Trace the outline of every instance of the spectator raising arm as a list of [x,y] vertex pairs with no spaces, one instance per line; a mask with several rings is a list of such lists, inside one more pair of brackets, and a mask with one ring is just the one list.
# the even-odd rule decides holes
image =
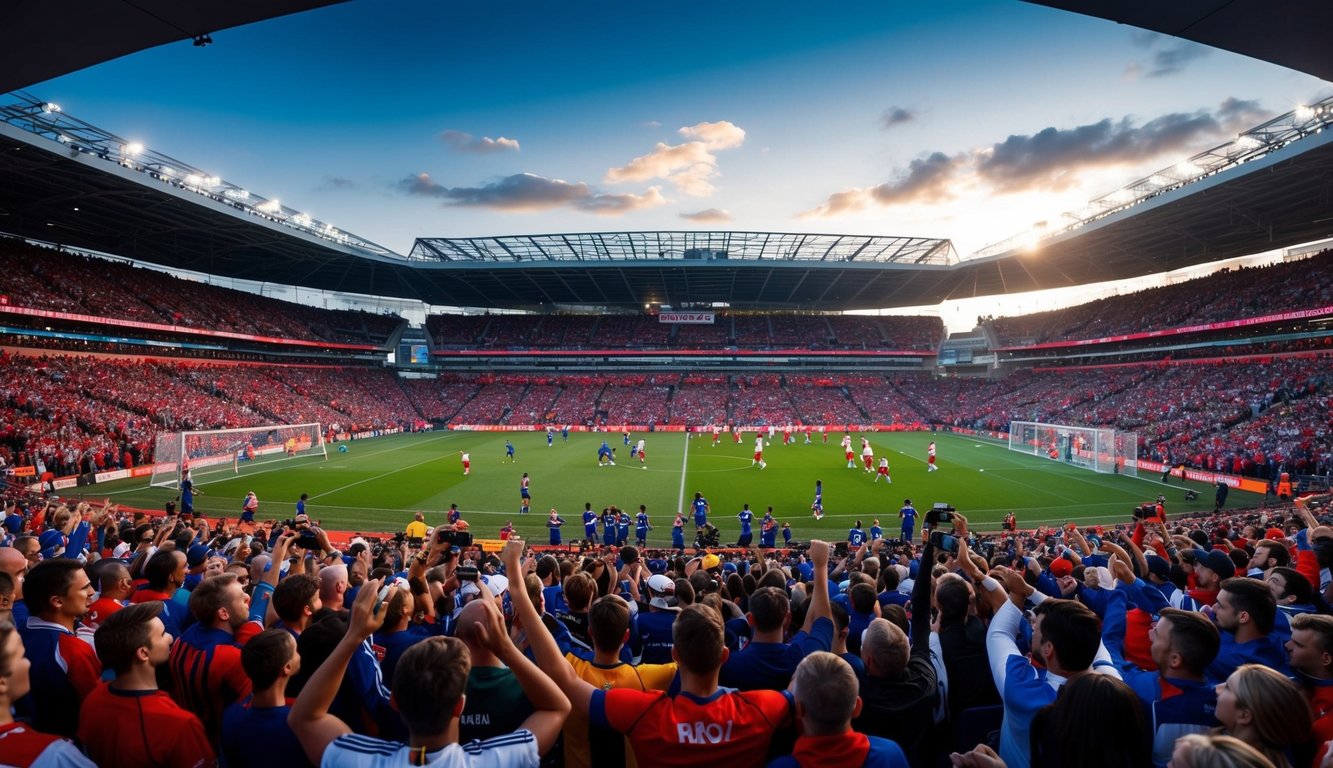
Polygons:
[[297,736],[308,758],[312,763],[320,764],[327,746],[340,736],[352,733],[352,729],[329,711],[352,657],[360,648],[363,642],[383,624],[386,613],[385,607],[398,588],[391,586],[384,602],[379,602],[378,595],[383,579],[372,579],[363,584],[352,607],[350,622],[347,633],[307,682],[293,705],[287,722]]
[[493,626],[479,629],[483,642],[515,675],[534,710],[522,726],[534,734],[540,753],[544,754],[555,744],[573,701],[586,712],[592,689],[590,685],[574,676],[572,668],[563,657],[552,635],[543,623],[522,582],[521,556],[525,544],[522,540],[511,538],[505,544],[501,557],[506,573],[515,574],[518,586],[509,590],[516,619],[523,627],[537,661],[536,666],[511,641],[505,629],[501,613],[493,612]]
[[829,578],[828,573],[829,543],[818,540],[811,540],[809,548],[809,555],[813,564],[815,586],[811,598],[811,605],[807,613],[803,627],[803,632],[811,633],[815,622],[818,618],[832,619],[828,584]]

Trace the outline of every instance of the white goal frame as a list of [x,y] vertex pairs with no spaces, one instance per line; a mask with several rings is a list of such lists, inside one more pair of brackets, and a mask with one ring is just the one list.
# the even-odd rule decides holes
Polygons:
[[153,470],[149,486],[178,488],[181,475],[188,470],[193,478],[221,472],[239,473],[242,462],[251,465],[317,456],[327,459],[327,448],[320,422],[290,425],[286,424],[214,430],[201,430],[159,433],[155,440]]
[[1118,431],[1112,428],[1096,428],[1023,421],[1010,422],[1008,448],[1013,451],[1030,454],[1108,474],[1121,474],[1137,477],[1137,457],[1138,433]]

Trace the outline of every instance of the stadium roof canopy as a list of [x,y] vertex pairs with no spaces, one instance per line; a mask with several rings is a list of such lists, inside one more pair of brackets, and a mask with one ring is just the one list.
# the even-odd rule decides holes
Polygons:
[[[1254,133],[1264,146],[1219,148],[1182,182],[1170,169],[1131,185],[1094,211],[1046,236],[1037,251],[1012,242],[960,263],[947,241],[913,238],[730,232],[598,233],[469,239],[423,239],[407,258],[261,199],[237,199],[244,190],[216,179],[191,180],[186,164],[122,144],[91,126],[79,135],[33,129],[44,118],[27,103],[27,115],[0,120],[0,232],[223,276],[325,289],[418,299],[434,304],[526,308],[563,304],[634,307],[650,302],[832,310],[934,304],[939,301],[1140,276],[1333,236],[1328,180],[1333,177],[1333,130],[1323,130],[1328,115]],[[334,3],[330,0],[207,0],[183,5],[169,0],[141,0],[132,6],[95,0],[23,4],[6,18],[12,33],[0,49],[0,92],[173,40],[197,39],[227,27]],[[1333,24],[1333,3],[1314,0],[1187,0],[1172,4],[1144,0],[1032,0],[1041,4],[1147,28],[1266,60],[1333,80],[1333,63],[1324,38]]]
[[339,3],[347,0],[142,0],[116,2],[109,0],[17,0],[5,4],[5,43],[0,48],[0,94],[162,44],[190,40],[200,47],[211,43],[211,35],[225,29]]
[[0,232],[221,276],[329,290],[415,299],[436,305],[531,309],[570,305],[640,308],[647,303],[680,306],[722,303],[739,308],[839,310],[936,304],[942,301],[1140,276],[1333,236],[1328,198],[1333,159],[1333,99],[1259,126],[1230,143],[1126,187],[1043,239],[1037,251],[1014,243],[961,262],[946,239],[741,232],[590,233],[458,239],[421,239],[406,257],[247,193],[236,186],[52,110],[31,98],[0,107]]
[[1333,82],[1333,57],[1329,54],[1328,31],[1333,28],[1333,3],[1322,0],[1118,0],[1025,0],[1031,3],[1096,17],[1149,30],[1230,51],[1313,75]]

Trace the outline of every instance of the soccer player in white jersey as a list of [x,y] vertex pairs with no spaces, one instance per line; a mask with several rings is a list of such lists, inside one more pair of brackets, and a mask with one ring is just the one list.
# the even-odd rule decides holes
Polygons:
[[766,468],[766,463],[763,459],[764,439],[761,434],[756,437],[752,463],[752,467],[757,465],[761,470]]
[[881,457],[878,467],[876,475],[872,482],[877,482],[882,476],[891,486],[892,480],[889,471],[889,463],[887,457]]
[[929,443],[927,452],[928,454],[928,471],[937,471],[938,468],[936,464],[936,443],[933,441]]
[[873,449],[868,440],[863,440],[862,452],[861,455],[865,473],[874,473],[874,460]]

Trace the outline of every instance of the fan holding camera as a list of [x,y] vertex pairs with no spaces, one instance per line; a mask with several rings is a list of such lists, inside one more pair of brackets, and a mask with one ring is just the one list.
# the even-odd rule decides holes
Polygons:
[[[956,556],[959,550],[960,533],[965,536],[965,527],[963,532],[956,532],[955,514],[957,510],[948,503],[938,502],[926,513],[924,530],[930,531],[930,541],[933,547]],[[945,524],[949,525],[951,533],[947,533],[938,529]]]

